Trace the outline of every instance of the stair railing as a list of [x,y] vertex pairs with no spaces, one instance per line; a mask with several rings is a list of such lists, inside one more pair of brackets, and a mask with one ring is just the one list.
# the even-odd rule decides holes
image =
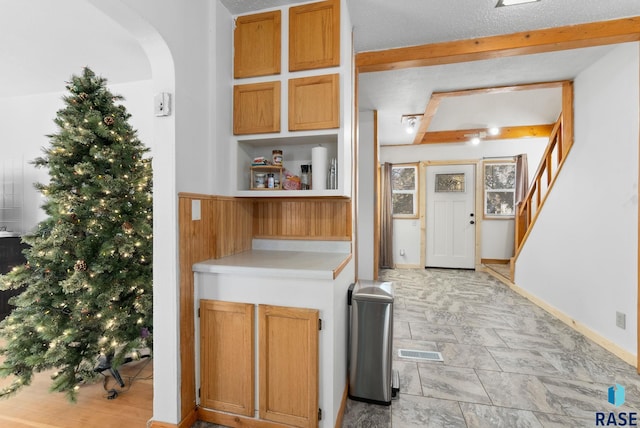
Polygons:
[[563,115],[562,114],[555,124],[549,138],[549,142],[541,160],[540,164],[526,196],[518,206],[515,219],[515,257],[517,257],[522,247],[553,184],[568,151],[568,147],[564,147],[565,143],[563,136]]

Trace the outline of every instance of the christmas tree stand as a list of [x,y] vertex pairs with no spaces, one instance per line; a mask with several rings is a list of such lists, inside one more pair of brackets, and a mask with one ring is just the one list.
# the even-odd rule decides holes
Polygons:
[[[113,354],[106,355],[101,355],[95,368],[94,367],[94,372],[98,373],[102,373],[108,370],[113,378],[117,381],[121,388],[125,386],[125,383],[122,378],[118,370],[112,367]],[[126,364],[135,360],[139,360],[145,358],[149,358],[151,354],[140,355],[136,352],[137,358],[134,358],[130,356],[126,356],[122,364]]]

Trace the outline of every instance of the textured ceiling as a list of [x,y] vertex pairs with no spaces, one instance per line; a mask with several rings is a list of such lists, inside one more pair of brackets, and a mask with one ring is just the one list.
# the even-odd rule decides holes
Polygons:
[[[554,81],[571,80],[587,67],[606,55],[614,47],[603,46],[575,50],[462,63],[361,74],[359,78],[359,109],[364,110],[378,110],[379,138],[382,145],[410,144],[414,138],[404,132],[400,119],[403,114],[424,113],[432,92],[443,92]],[[515,93],[494,99],[481,106],[461,98],[462,104],[455,110],[438,109],[430,130],[442,119],[450,125],[448,129],[464,129],[464,124],[489,124],[504,126],[515,121],[519,123],[540,124],[538,117],[546,114],[544,105],[533,102],[522,102],[522,94]],[[496,111],[496,116],[491,120],[486,117],[488,111]],[[518,118],[505,114],[505,110],[518,114]],[[452,120],[458,121],[457,125],[451,124]],[[554,112],[560,107],[556,106]]]
[[640,0],[543,0],[533,3],[496,8],[497,0],[457,0],[453,1],[433,0],[403,0],[398,2],[385,0],[347,0],[355,35],[354,45],[357,52],[465,39],[590,22],[608,20],[623,17],[640,15]]

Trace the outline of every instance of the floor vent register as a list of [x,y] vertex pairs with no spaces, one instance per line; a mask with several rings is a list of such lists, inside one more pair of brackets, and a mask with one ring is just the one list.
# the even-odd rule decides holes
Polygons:
[[440,362],[444,361],[441,352],[423,351],[403,349],[400,349],[398,353],[400,358],[408,358],[416,360],[425,361],[440,361]]

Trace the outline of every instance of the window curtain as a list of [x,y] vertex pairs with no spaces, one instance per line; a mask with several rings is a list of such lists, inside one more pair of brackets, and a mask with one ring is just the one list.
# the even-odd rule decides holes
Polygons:
[[527,194],[529,189],[528,168],[527,154],[521,154],[516,156],[516,185],[515,196],[516,208],[520,205]]
[[393,238],[393,226],[392,203],[392,184],[391,179],[392,167],[392,163],[383,163],[381,174],[381,201],[380,224],[381,229],[380,234],[380,247],[379,268],[393,268],[393,248],[392,244]]

